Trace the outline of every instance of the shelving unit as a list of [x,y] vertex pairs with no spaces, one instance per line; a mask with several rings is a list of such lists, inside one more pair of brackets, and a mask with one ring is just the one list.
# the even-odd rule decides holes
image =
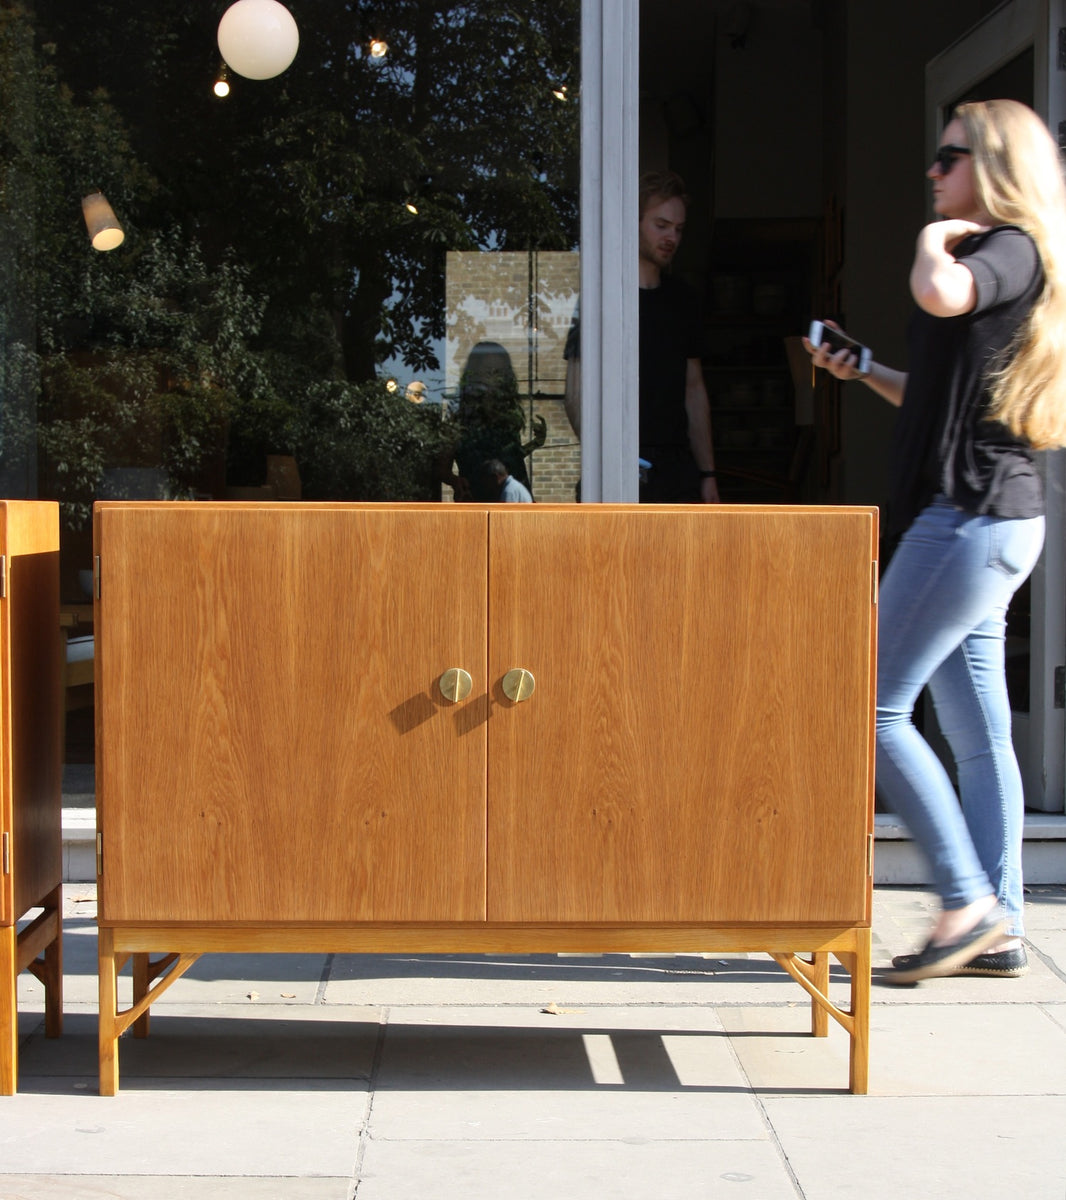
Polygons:
[[801,335],[809,322],[818,230],[816,221],[737,221],[718,221],[712,239],[706,309],[706,354],[703,364],[711,405],[714,445],[721,489],[725,500],[748,502],[795,501],[809,497],[806,470],[813,439],[802,431],[813,422],[813,411],[803,412],[789,360],[786,339]]

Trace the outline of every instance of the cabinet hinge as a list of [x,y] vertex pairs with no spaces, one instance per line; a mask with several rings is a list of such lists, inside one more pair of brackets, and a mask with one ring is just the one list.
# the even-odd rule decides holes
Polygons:
[[2,875],[9,875],[11,870],[10,857],[10,833],[6,831],[2,833],[2,851],[0,851],[0,857],[2,857]]
[[93,579],[93,584],[94,598],[99,600],[101,593],[101,560],[99,555],[94,556]]
[[7,555],[0,555],[0,599],[7,597]]
[[102,876],[103,872],[103,833],[98,831],[96,837],[96,867],[97,877]]
[[872,604],[875,608],[878,604],[879,596],[879,564],[876,560],[872,562]]
[[873,833],[868,834],[867,853],[867,875],[872,877],[873,873],[875,838]]

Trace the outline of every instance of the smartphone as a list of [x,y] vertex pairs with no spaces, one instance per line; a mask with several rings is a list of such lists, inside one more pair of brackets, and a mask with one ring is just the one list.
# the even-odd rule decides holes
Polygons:
[[842,349],[846,349],[856,356],[858,372],[866,375],[870,370],[872,359],[872,350],[837,329],[818,320],[812,320],[807,338],[815,348],[824,343],[835,353]]

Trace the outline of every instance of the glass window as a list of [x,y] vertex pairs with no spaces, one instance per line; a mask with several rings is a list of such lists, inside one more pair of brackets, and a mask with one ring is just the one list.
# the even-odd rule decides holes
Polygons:
[[225,5],[194,0],[180,6],[42,0],[0,8],[1,211],[7,231],[0,252],[0,460],[5,494],[59,498],[65,527],[87,565],[87,527],[93,498],[110,496],[427,500],[487,495],[485,463],[497,458],[541,500],[571,500],[580,471],[578,443],[563,411],[564,350],[577,294],[580,0],[556,0],[293,4],[300,45],[292,64],[270,79],[249,79],[228,68],[228,96],[214,94],[223,65],[215,35]]

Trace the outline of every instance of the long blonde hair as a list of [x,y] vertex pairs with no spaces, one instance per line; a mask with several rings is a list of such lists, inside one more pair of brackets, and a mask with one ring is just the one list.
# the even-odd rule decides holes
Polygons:
[[1025,105],[1011,99],[960,104],[954,115],[963,123],[973,153],[976,199],[997,223],[1017,225],[1028,233],[1037,247],[1044,275],[1044,288],[1018,334],[1003,365],[992,375],[990,417],[999,421],[1038,450],[1066,446],[1066,191],[1058,148],[1041,119]]

